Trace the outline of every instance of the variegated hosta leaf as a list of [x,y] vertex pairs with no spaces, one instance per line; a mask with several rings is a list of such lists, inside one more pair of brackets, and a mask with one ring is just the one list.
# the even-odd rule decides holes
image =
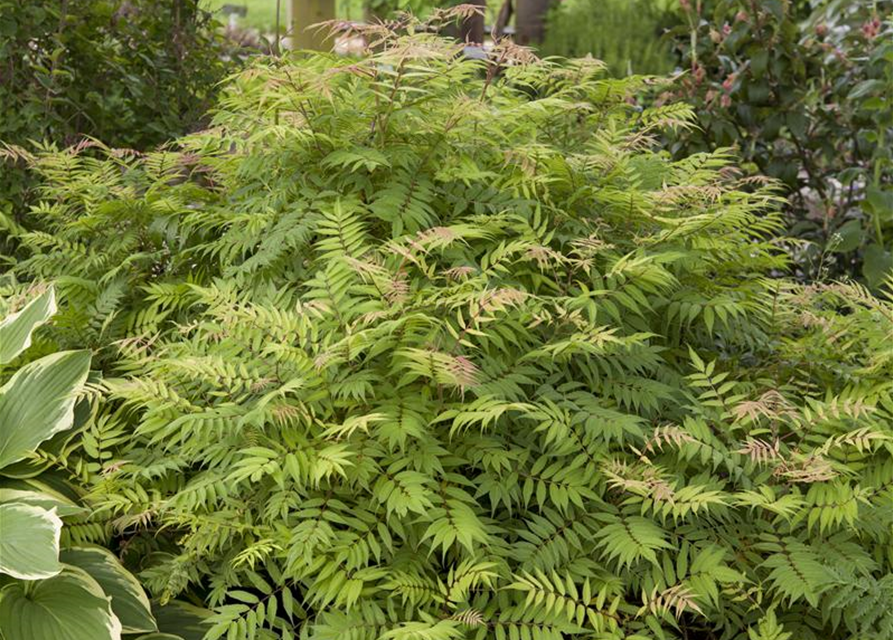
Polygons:
[[0,505],[10,503],[16,503],[38,507],[47,510],[55,509],[56,514],[61,517],[73,515],[85,512],[86,508],[76,504],[63,495],[47,488],[43,490],[18,489],[2,487],[0,491]]
[[120,640],[122,631],[120,622],[112,611],[110,601],[98,583],[83,570],[67,566],[63,572],[54,577],[28,585],[27,591],[24,583],[9,584],[0,591],[0,634],[4,639],[25,640]]
[[62,560],[66,563],[81,568],[89,574],[99,583],[106,595],[110,596],[112,609],[121,622],[124,633],[134,633],[156,631],[157,626],[151,611],[151,605],[139,582],[118,560],[109,550],[99,547],[76,547],[62,552]]
[[90,353],[86,351],[69,351],[49,355],[19,369],[0,391],[0,469],[25,457],[42,442],[58,432],[68,429],[72,426],[75,400],[88,375],[90,363]]
[[7,574],[22,580],[40,580],[57,575],[62,569],[58,559],[60,534],[63,523],[54,510],[48,510],[37,506],[19,503],[0,504],[0,574]]
[[46,322],[57,310],[54,289],[50,288],[18,312],[5,317],[0,323],[0,364],[5,364],[11,361],[31,345],[31,335],[35,328]]

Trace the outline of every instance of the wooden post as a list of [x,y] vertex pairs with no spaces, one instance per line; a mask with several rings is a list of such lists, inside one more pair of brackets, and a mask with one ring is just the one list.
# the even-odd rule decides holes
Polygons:
[[328,51],[332,48],[332,43],[327,30],[307,29],[312,24],[335,19],[335,0],[287,0],[288,16],[287,23],[290,36],[287,42],[292,49],[306,49]]

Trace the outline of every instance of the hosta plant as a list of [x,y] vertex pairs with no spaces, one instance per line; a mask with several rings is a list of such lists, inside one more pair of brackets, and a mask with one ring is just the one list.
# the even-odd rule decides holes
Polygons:
[[[91,359],[88,351],[68,351],[45,356],[20,367],[0,390],[0,477],[7,476],[0,483],[0,579],[0,638],[7,640],[119,640],[123,632],[155,631],[156,627],[147,597],[139,583],[108,550],[98,547],[72,547],[60,553],[60,539],[64,518],[84,511],[64,493],[44,484],[21,464],[45,441],[72,428],[76,401],[87,377]],[[52,287],[18,311],[0,321],[0,366],[8,365],[30,346],[32,332],[56,312],[55,292]]]
[[55,339],[72,346],[88,340],[100,347],[106,396],[89,425],[98,439],[115,434],[89,496],[146,586],[161,602],[177,597],[215,609],[205,625],[206,639],[303,638],[318,640],[719,639],[728,640],[893,638],[891,555],[893,304],[847,282],[801,287],[779,277],[787,261],[776,240],[779,199],[772,183],[742,178],[724,150],[674,160],[655,143],[664,129],[692,124],[688,107],[637,108],[632,97],[654,82],[647,78],[609,79],[592,59],[562,65],[538,60],[527,51],[501,42],[487,61],[463,60],[456,45],[408,22],[409,33],[376,26],[366,32],[372,50],[358,61],[315,55],[259,61],[230,84],[210,129],[180,140],[178,148],[141,157],[113,150],[97,161],[72,151],[35,158],[36,169],[51,177],[35,210],[50,233],[20,236],[31,255],[15,267],[17,278],[58,278],[77,305],[61,310]]

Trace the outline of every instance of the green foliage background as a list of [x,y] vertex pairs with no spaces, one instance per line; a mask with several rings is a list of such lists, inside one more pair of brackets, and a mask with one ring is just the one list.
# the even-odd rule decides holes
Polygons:
[[596,62],[549,63],[505,42],[491,54],[505,69],[456,57],[457,46],[408,23],[416,36],[374,28],[375,49],[358,61],[318,55],[259,60],[229,85],[209,128],[152,153],[37,153],[29,162],[42,177],[39,231],[16,230],[25,257],[4,278],[8,292],[35,278],[55,281],[66,303],[48,337],[61,347],[90,347],[101,372],[75,460],[92,511],[90,539],[113,547],[162,605],[177,598],[211,609],[208,619],[178,603],[207,638],[442,639],[648,638],[803,639],[893,638],[891,550],[893,303],[851,283],[827,281],[807,286],[779,277],[788,263],[777,184],[741,177],[727,149],[673,159],[659,144],[662,134],[692,127],[693,111],[681,103],[643,109],[632,104],[649,80],[608,78]]

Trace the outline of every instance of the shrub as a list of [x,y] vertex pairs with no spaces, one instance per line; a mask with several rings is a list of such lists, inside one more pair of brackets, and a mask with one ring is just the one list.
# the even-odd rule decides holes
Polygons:
[[[198,8],[198,0],[71,0],[63,2],[44,0],[1,0],[0,7],[0,105],[5,115],[0,122],[0,142],[22,145],[45,141],[65,146],[90,135],[118,147],[146,149],[193,129],[212,103],[216,85],[228,71],[225,44],[208,14]],[[5,169],[0,180],[0,201],[20,207],[28,185],[22,172]]]
[[34,159],[49,178],[39,209],[52,233],[21,236],[33,256],[16,267],[17,277],[56,278],[77,304],[62,311],[56,340],[104,342],[107,399],[90,428],[129,433],[94,480],[91,502],[125,542],[122,554],[157,598],[183,597],[213,608],[206,637],[431,640],[461,638],[721,638],[729,640],[891,638],[891,397],[893,305],[852,284],[802,286],[768,276],[786,263],[773,235],[780,223],[774,186],[737,176],[731,157],[721,150],[674,160],[655,143],[663,129],[690,126],[693,114],[683,105],[638,109],[630,102],[645,79],[609,80],[592,60],[555,65],[503,42],[489,63],[461,59],[456,46],[412,25],[414,36],[373,28],[376,51],[357,61],[321,55],[257,62],[228,88],[210,130],[181,139],[179,150],[136,157],[111,153],[98,160],[67,152]]
[[692,100],[703,130],[687,132],[680,142],[683,154],[715,146],[736,146],[755,172],[776,177],[789,188],[788,219],[793,236],[811,243],[796,254],[804,278],[847,275],[864,278],[872,286],[878,286],[893,267],[893,169],[890,141],[893,134],[893,24],[889,23],[893,1],[870,2],[839,0],[819,3],[736,0],[683,1],[687,22],[676,30],[682,65],[688,71],[674,95]]

